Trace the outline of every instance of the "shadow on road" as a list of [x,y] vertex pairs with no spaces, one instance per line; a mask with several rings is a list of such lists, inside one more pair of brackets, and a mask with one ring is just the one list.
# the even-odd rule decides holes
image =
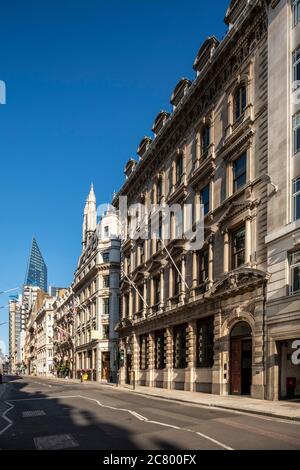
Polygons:
[[[5,401],[15,407],[6,415],[13,421],[13,425],[0,437],[0,449],[6,450],[43,449],[57,450],[61,449],[80,450],[138,450],[143,448],[138,442],[138,434],[133,435],[134,424],[137,420],[133,416],[116,414],[109,419],[111,414],[109,410],[99,407],[95,402],[79,398],[67,398],[71,393],[55,391],[55,387],[49,389],[49,393],[44,391],[28,389],[33,383],[23,377],[12,376],[5,380],[9,383],[8,397]],[[156,439],[153,443],[153,450],[158,448],[173,449],[169,443],[165,443]],[[0,422],[0,432],[7,423],[1,417]],[[122,423],[113,423],[121,416]]]

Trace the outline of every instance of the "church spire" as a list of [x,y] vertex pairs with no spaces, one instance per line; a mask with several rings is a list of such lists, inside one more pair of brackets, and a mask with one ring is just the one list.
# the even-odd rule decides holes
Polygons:
[[97,222],[97,215],[96,198],[93,183],[91,183],[90,191],[88,196],[86,202],[84,210],[83,227],[83,234],[82,239],[83,249],[86,247],[89,236],[95,231]]

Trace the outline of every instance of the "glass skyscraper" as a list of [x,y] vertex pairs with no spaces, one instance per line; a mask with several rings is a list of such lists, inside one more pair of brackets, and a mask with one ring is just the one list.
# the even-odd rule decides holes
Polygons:
[[35,238],[33,238],[29,260],[25,280],[25,285],[30,286],[37,286],[45,292],[47,292],[47,267],[44,260]]

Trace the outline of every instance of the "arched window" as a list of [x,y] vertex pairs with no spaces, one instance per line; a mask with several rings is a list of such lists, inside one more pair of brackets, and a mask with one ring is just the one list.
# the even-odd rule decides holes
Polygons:
[[247,103],[247,92],[246,87],[243,83],[236,91],[234,97],[234,119],[235,121],[239,119],[244,113],[246,109]]

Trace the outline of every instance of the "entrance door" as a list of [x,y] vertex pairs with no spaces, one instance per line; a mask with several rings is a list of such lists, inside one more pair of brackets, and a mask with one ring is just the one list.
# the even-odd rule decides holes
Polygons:
[[231,339],[231,351],[230,368],[231,394],[236,395],[241,395],[242,389],[241,363],[242,359],[242,344],[240,339]]
[[101,376],[102,380],[106,380],[109,381],[110,377],[110,352],[102,352],[102,361]]
[[131,354],[127,354],[126,359],[126,384],[130,385],[131,383]]
[[245,322],[240,322],[232,329],[230,344],[230,393],[234,395],[251,395],[252,373],[252,346],[251,327]]

